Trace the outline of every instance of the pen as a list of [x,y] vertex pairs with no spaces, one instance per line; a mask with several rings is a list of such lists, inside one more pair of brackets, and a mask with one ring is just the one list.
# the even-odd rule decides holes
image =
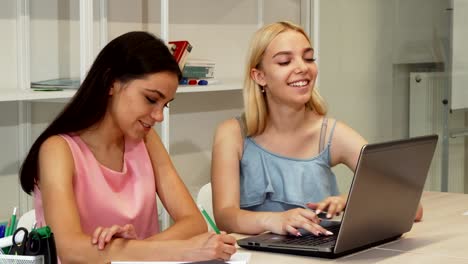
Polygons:
[[10,235],[12,235],[15,231],[17,228],[17,207],[15,207],[13,211],[12,218],[12,227],[10,231]]
[[12,214],[8,225],[5,232],[5,237],[7,236],[11,236],[14,232],[15,231],[16,215],[17,208],[15,207],[14,206],[13,213],[14,214]]
[[198,205],[199,208],[202,214],[205,218],[212,228],[216,233],[216,234],[220,234],[221,233],[219,229],[217,227],[214,222],[205,210],[201,205]]

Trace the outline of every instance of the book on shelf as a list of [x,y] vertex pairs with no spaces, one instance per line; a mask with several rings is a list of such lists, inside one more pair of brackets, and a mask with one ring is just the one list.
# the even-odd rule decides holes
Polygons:
[[186,65],[183,70],[182,72],[182,76],[184,77],[191,78],[214,78],[214,68],[200,67],[194,67]]
[[31,88],[36,90],[40,90],[42,89],[46,90],[57,89],[57,90],[64,89],[78,89],[80,85],[80,79],[78,78],[59,78],[55,79],[51,79],[39,81],[31,82]]
[[193,59],[189,59],[186,63],[184,69],[183,67],[182,75],[183,77],[192,78],[214,78],[215,62],[213,61],[207,60]]
[[185,65],[188,56],[192,50],[192,45],[186,40],[181,40],[179,41],[169,41],[169,49],[170,51],[173,55],[179,65],[180,70],[182,71]]

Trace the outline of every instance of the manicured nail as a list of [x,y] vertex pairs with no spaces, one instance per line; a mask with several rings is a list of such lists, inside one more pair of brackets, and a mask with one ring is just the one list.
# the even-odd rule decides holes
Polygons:
[[299,232],[297,232],[296,235],[298,237],[302,237],[302,234]]
[[325,231],[327,232],[324,234],[329,235],[333,235],[333,233],[329,231]]
[[317,209],[316,211],[315,209],[315,214],[320,214],[321,212],[321,210]]
[[327,218],[331,218],[332,216],[329,212],[326,216]]

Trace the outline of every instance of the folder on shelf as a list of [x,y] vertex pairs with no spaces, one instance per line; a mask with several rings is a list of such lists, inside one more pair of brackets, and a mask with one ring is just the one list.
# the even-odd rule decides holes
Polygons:
[[182,71],[184,67],[187,60],[187,58],[192,49],[192,45],[186,40],[182,40],[180,41],[169,41],[169,49],[173,55],[179,65],[180,70]]
[[43,89],[47,90],[52,89],[78,89],[80,85],[80,79],[78,78],[59,78],[57,79],[51,79],[34,82],[31,82],[31,88],[40,90]]

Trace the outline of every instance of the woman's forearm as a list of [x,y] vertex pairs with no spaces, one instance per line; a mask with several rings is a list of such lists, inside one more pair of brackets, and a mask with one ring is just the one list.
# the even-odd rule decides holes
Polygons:
[[216,220],[217,224],[220,229],[229,233],[256,234],[271,230],[268,227],[271,216],[274,212],[253,212],[236,208],[223,208],[217,215]]
[[103,250],[99,250],[97,246],[91,244],[91,238],[86,235],[81,235],[70,239],[70,242],[65,245],[58,246],[58,255],[62,263],[109,263],[116,260],[126,261],[172,260],[181,260],[181,256],[180,247],[181,241],[157,241],[131,240],[120,238],[112,239],[109,243]]
[[183,239],[187,239],[208,231],[206,223],[201,215],[194,215],[190,216],[181,219],[162,232],[152,236],[146,239],[148,240],[166,240]]

